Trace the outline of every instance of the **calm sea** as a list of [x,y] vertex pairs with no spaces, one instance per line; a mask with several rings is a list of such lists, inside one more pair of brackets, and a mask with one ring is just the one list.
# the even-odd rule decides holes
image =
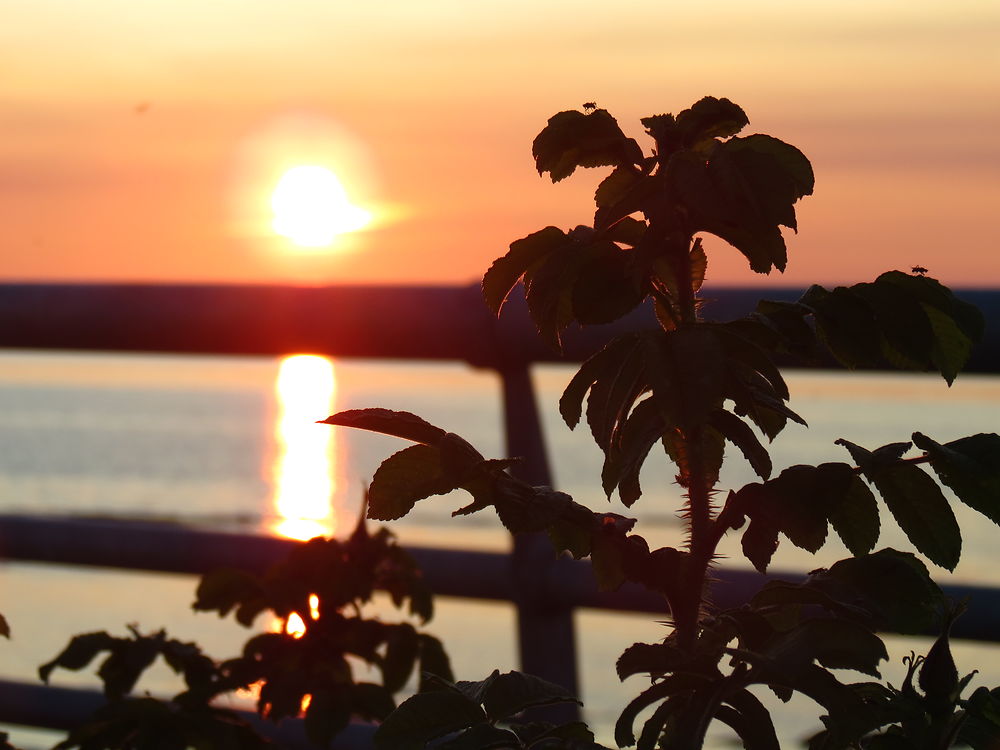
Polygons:
[[[313,424],[335,410],[371,406],[408,410],[467,438],[487,456],[501,456],[499,383],[493,374],[460,366],[393,364],[298,357],[287,359],[10,353],[0,354],[0,512],[162,519],[218,528],[302,537],[348,529],[356,518],[362,489],[381,460],[404,444],[390,438]],[[190,611],[195,580],[179,576],[79,570],[13,563],[0,566],[0,609],[11,622],[13,641],[0,644],[4,678],[35,679],[36,667],[56,654],[72,633],[103,629],[121,633],[128,622],[150,631],[166,625],[174,637],[197,640],[215,657],[232,657],[248,633],[232,623]],[[842,436],[869,448],[905,439],[917,429],[942,442],[973,433],[1000,431],[1000,376],[966,376],[950,388],[930,375],[789,373],[792,406],[811,424],[808,430],[792,424],[774,445],[775,467],[849,458],[833,441]],[[600,457],[586,430],[568,431],[554,406],[572,370],[547,366],[534,373],[556,486],[591,506],[639,516],[641,531],[655,544],[678,544],[680,535],[675,512],[679,495],[667,465],[653,465],[642,475],[646,496],[630,511],[604,498],[597,485]],[[623,703],[642,689],[639,677],[621,686],[613,676],[613,661],[630,642],[661,639],[663,627],[646,617],[582,612],[577,615],[583,692],[587,715],[610,745],[610,729]],[[505,605],[439,600],[438,614],[428,629],[444,638],[461,679],[480,679],[493,667],[516,668],[513,609]],[[493,515],[451,519],[460,497],[423,501],[410,517],[393,525],[403,542],[503,550],[509,543]],[[967,544],[954,580],[995,583],[995,528],[973,512],[958,511]],[[1000,683],[1000,649],[965,643],[958,648],[959,667],[978,668],[990,684]],[[845,552],[831,541],[816,557],[783,544],[774,566],[805,571],[832,562]],[[811,709],[794,706],[781,712],[782,733],[796,739],[813,725]],[[738,455],[727,468],[722,483],[735,487],[755,478]],[[920,643],[892,640],[889,674],[899,675],[899,658]],[[898,530],[886,519],[881,545],[910,549]],[[174,689],[171,676],[161,669],[144,686],[154,692]],[[91,674],[56,673],[57,684],[96,684]],[[724,548],[738,566],[738,539]],[[21,742],[38,741],[39,734],[21,734]]]

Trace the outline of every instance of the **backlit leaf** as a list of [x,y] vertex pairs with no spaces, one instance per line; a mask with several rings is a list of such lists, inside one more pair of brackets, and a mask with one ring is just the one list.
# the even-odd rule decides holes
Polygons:
[[837,440],[839,444],[845,445],[859,463],[866,477],[873,483],[909,540],[920,552],[937,565],[952,571],[959,561],[961,550],[961,534],[953,512],[937,483],[917,465],[898,459],[909,447],[910,443],[896,443],[884,446],[871,453],[847,441]]
[[791,630],[774,638],[765,651],[768,656],[785,664],[790,671],[796,671],[803,665],[815,660],[827,668],[856,670],[879,677],[878,665],[881,660],[888,660],[888,655],[884,643],[867,628],[856,622],[840,618],[810,618]]
[[725,712],[726,706],[720,707],[716,717],[734,729],[743,742],[745,750],[780,750],[774,726],[769,712],[753,694],[745,689],[726,697],[725,702],[731,707],[732,713]]
[[407,699],[380,724],[373,736],[376,750],[423,750],[427,742],[438,737],[487,721],[487,716],[479,704],[457,691],[447,689],[415,694]]
[[524,274],[553,251],[565,245],[568,241],[567,235],[556,227],[550,226],[511,243],[507,254],[495,260],[484,276],[482,283],[483,293],[487,305],[495,316],[499,314],[510,292]]
[[759,477],[763,479],[769,479],[772,467],[770,456],[767,450],[761,443],[748,425],[730,412],[723,409],[714,411],[711,417],[711,424],[738,448],[743,454]]
[[913,440],[917,447],[925,451],[930,459],[931,466],[943,484],[949,487],[961,501],[991,519],[995,523],[1000,524],[1000,434],[980,434],[941,444],[918,432],[913,434]]
[[606,110],[597,109],[585,114],[575,110],[561,112],[553,116],[533,142],[532,152],[539,175],[548,172],[554,183],[572,174],[577,167],[614,166],[639,163],[642,159],[642,153],[637,143],[624,135],[617,122]]
[[734,135],[750,123],[743,109],[726,98],[704,97],[687,109],[680,112],[675,119],[675,126],[683,147],[689,148],[704,140],[712,138],[726,138]]
[[348,410],[332,415],[319,423],[344,426],[367,430],[426,444],[434,444],[444,435],[445,431],[428,423],[421,418],[408,412],[394,411],[382,408],[370,408]]
[[435,446],[418,444],[397,452],[385,460],[375,472],[369,491],[368,517],[377,520],[394,520],[407,514],[417,501],[436,494],[443,494],[457,488],[458,484],[442,474],[440,450]]
[[931,579],[924,564],[912,554],[889,549],[884,549],[874,553],[838,561],[828,570],[814,571],[803,585],[817,588],[839,601],[863,607],[873,615],[877,627],[905,634],[913,634],[925,631],[936,623],[943,595],[938,587]]
[[580,703],[573,695],[560,686],[535,676],[513,671],[497,675],[484,692],[483,701],[485,709],[491,720],[501,720],[509,718],[528,708],[538,706],[569,702]]

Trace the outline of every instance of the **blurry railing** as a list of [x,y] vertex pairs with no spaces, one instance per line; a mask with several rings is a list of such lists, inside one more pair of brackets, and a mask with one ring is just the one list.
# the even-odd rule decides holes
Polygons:
[[[649,309],[639,309],[617,324],[567,332],[562,356],[545,346],[536,336],[521,295],[514,294],[499,322],[484,307],[477,287],[346,286],[307,288],[277,286],[0,284],[0,348],[271,355],[312,353],[332,356],[413,360],[457,360],[496,371],[501,378],[508,455],[524,457],[513,470],[532,484],[552,484],[530,373],[532,363],[583,360],[619,331],[655,325]],[[518,611],[518,636],[522,669],[578,691],[573,609],[583,607],[664,613],[663,601],[637,586],[626,586],[616,592],[597,592],[586,563],[553,558],[547,540],[538,535],[517,537],[511,555],[434,549],[414,549],[433,589],[440,595],[513,601]],[[190,573],[225,565],[259,568],[280,557],[294,541],[198,531],[168,526],[0,516],[0,558]],[[955,624],[954,636],[1000,641],[1000,589],[951,589],[955,596],[973,595],[969,612]],[[728,319],[747,314],[759,298],[795,300],[798,290],[733,288],[709,291],[706,318]],[[761,584],[761,575],[722,569],[712,597],[722,606],[739,604]],[[982,372],[1000,372],[1000,330],[988,326],[986,339],[977,349],[967,369]],[[957,295],[981,308],[989,321],[1000,321],[1000,291],[964,290]],[[14,710],[25,700],[0,700],[0,722],[40,724],[39,713]],[[557,718],[570,718],[575,707],[565,707]],[[3,682],[0,699],[16,688]],[[64,726],[54,714],[47,726]]]

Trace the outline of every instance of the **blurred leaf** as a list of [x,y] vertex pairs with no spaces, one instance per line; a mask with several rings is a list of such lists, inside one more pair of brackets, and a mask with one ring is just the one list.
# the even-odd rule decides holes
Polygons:
[[385,655],[381,661],[381,669],[383,677],[383,684],[388,691],[392,693],[398,692],[403,688],[412,672],[418,656],[419,648],[418,634],[410,624],[402,623],[387,626]]
[[0,635],[9,639],[11,637],[11,633],[9,625],[6,619],[3,615],[0,615]]
[[256,578],[248,572],[233,568],[221,568],[209,572],[202,576],[197,587],[193,609],[200,611],[218,611],[220,617],[224,617],[235,607],[246,600],[259,596],[262,590]]
[[435,444],[446,432],[430,424],[421,418],[408,412],[396,411],[380,408],[346,410],[333,415],[319,423],[351,427],[403,438],[418,443]]
[[428,675],[433,675],[448,681],[454,681],[449,658],[440,640],[435,637],[422,633],[418,635],[419,655],[420,683],[418,687],[418,692],[422,692],[428,689],[430,685]]
[[120,641],[104,631],[75,635],[64,650],[51,661],[39,667],[39,675],[41,680],[47,683],[50,674],[57,667],[76,671],[86,667],[100,652],[112,649]]
[[352,709],[346,691],[325,689],[312,692],[310,702],[305,714],[303,723],[306,735],[313,744],[323,748],[329,746],[334,737],[344,729],[350,722]]

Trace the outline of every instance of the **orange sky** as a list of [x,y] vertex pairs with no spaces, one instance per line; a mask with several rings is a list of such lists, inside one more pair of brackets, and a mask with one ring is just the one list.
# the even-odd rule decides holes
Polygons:
[[[551,223],[567,228],[592,218],[591,195],[601,173],[589,169],[554,187],[534,173],[529,144],[550,115],[592,100],[614,113],[628,133],[640,136],[639,116],[683,109],[703,95],[727,96],[747,109],[753,132],[766,132],[799,146],[814,163],[818,188],[800,207],[800,234],[790,238],[790,266],[780,283],[863,281],[888,268],[921,265],[954,285],[998,285],[1000,276],[996,223],[1000,198],[1000,6],[993,0],[850,0],[795,2],[568,2],[435,0],[349,4],[327,0],[102,1],[6,0],[0,36],[0,278],[8,280],[277,281],[321,283],[376,281],[406,283],[474,281],[511,241]],[[268,231],[270,191],[284,167],[299,162],[327,163],[339,173],[349,192],[375,208],[374,226],[324,251],[297,251]],[[709,281],[739,285],[755,279],[737,252],[711,240]]]

